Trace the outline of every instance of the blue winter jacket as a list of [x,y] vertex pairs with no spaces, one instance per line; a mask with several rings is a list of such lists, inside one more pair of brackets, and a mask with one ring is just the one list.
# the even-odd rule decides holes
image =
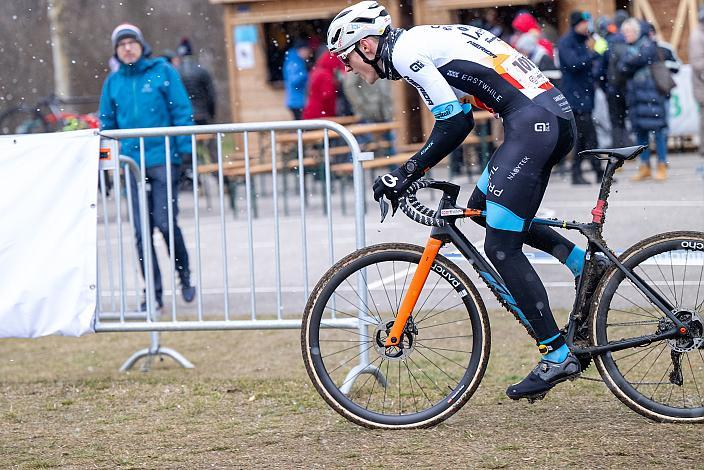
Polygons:
[[[122,64],[118,70],[108,76],[104,84],[100,101],[100,117],[102,129],[127,129],[193,125],[192,108],[188,96],[177,71],[163,58],[153,59],[142,57],[133,65]],[[145,166],[149,168],[165,164],[165,139],[161,137],[144,138],[145,156]],[[172,164],[182,164],[181,154],[191,154],[191,136],[170,137],[171,160]],[[121,154],[129,156],[140,164],[140,147],[138,138],[121,140]]]
[[286,99],[286,106],[290,108],[301,109],[305,106],[306,98],[306,89],[308,78],[308,72],[305,61],[298,55],[295,48],[291,48],[286,52],[283,67],[283,75],[285,87]]
[[650,65],[658,60],[657,55],[657,48],[654,42],[643,35],[637,42],[629,46],[619,65],[621,71],[628,79],[626,90],[626,99],[629,117],[634,130],[657,130],[667,127],[667,108],[669,101],[667,97],[659,93],[654,79],[650,70]]
[[594,73],[595,62],[598,57],[596,53],[588,49],[586,45],[587,37],[576,33],[574,30],[570,30],[558,41],[558,55],[562,77],[560,88],[575,113],[587,113],[592,111],[594,106],[594,84],[595,80]]

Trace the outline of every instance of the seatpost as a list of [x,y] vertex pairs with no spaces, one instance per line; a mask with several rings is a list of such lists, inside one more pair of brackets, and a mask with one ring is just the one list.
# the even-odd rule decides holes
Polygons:
[[596,205],[591,212],[593,216],[592,222],[596,224],[603,225],[608,204],[607,202],[615,172],[623,163],[623,161],[613,157],[609,157],[601,185],[598,199]]

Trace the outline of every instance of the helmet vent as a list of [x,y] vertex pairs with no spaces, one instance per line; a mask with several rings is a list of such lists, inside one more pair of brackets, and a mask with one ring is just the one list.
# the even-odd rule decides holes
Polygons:
[[355,19],[354,18],[353,22],[360,23],[366,23],[373,24],[375,20],[376,19],[371,18],[359,17]]
[[348,9],[341,12],[332,20],[333,22],[338,19],[347,14],[352,10],[350,9]]
[[335,33],[331,41],[331,43],[335,43],[338,40],[342,30],[340,29],[338,29]]

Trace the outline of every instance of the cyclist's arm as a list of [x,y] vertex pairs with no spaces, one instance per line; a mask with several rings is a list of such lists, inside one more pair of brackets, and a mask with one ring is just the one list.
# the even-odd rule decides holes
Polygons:
[[417,88],[428,109],[432,112],[436,119],[431,133],[423,147],[408,161],[416,164],[405,165],[406,170],[413,169],[414,176],[419,176],[435,165],[459,146],[474,127],[474,120],[471,112],[472,106],[468,103],[461,105],[451,87],[430,60],[424,57],[416,55],[412,57],[394,57],[394,66],[407,82]]

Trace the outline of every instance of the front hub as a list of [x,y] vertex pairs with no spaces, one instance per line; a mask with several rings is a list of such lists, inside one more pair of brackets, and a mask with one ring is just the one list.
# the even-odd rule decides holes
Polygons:
[[393,361],[399,361],[405,359],[414,349],[415,338],[418,333],[418,330],[415,324],[412,315],[408,320],[401,336],[400,340],[396,346],[385,347],[386,340],[394,323],[394,320],[387,321],[383,320],[377,326],[375,330],[374,341],[374,345],[379,355],[388,360]]

